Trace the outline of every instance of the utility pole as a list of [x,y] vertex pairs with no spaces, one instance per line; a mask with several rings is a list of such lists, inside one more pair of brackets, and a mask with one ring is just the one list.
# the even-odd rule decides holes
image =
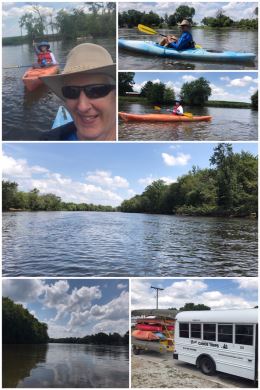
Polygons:
[[151,288],[156,290],[156,309],[158,309],[158,292],[160,289],[160,291],[164,290],[164,288],[160,288],[151,286]]

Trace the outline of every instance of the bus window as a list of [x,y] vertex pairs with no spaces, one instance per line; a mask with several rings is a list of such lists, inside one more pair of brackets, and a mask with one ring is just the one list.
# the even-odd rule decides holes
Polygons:
[[249,345],[253,345],[253,325],[236,325],[235,328],[235,342],[236,344]]
[[200,339],[201,337],[201,324],[191,324],[191,338],[195,338]]
[[180,323],[179,326],[179,337],[185,338],[189,338],[189,324],[187,323]]
[[203,340],[216,341],[216,324],[203,324]]
[[233,325],[222,324],[218,324],[218,341],[220,342],[233,343]]

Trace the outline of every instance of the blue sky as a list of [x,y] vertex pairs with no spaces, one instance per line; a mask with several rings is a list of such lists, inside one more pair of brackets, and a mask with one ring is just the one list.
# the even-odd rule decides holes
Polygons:
[[198,23],[205,17],[211,16],[215,17],[217,12],[221,10],[228,16],[235,20],[239,20],[242,18],[255,18],[254,11],[257,6],[257,2],[243,1],[245,2],[236,2],[232,1],[228,2],[181,2],[162,2],[137,2],[133,3],[129,2],[119,2],[119,12],[127,11],[129,9],[135,9],[142,12],[148,12],[152,10],[161,16],[163,16],[167,13],[169,15],[173,14],[177,8],[181,5],[187,5],[191,7],[194,7],[196,12],[193,20]]
[[4,279],[2,284],[3,292],[3,296],[7,296],[17,303],[21,303],[25,307],[40,321],[48,324],[48,333],[50,337],[79,337],[100,332],[110,333],[117,332],[123,335],[129,328],[128,312],[129,306],[128,279],[47,279],[43,280],[37,279]]
[[222,309],[238,309],[255,307],[258,303],[258,278],[218,279],[199,279],[134,279],[131,283],[131,309],[156,308],[156,296],[155,290],[151,289],[151,286],[159,287],[165,289],[159,292],[159,308],[164,309],[175,307],[178,309],[187,303],[192,302],[196,304],[202,303],[208,306],[213,310]]
[[[20,35],[19,18],[26,13],[33,13],[31,4],[37,4],[35,3],[13,2],[6,3],[2,3],[2,25],[3,37],[7,37]],[[37,2],[42,15],[46,15],[47,21],[51,12],[55,18],[58,11],[62,9],[70,10],[74,8],[84,8],[84,10],[87,14],[89,11],[87,3],[81,2]],[[25,36],[25,29],[23,33]]]
[[141,88],[147,81],[162,82],[168,87],[174,89],[177,98],[179,94],[182,86],[185,82],[190,82],[202,77],[209,81],[212,93],[208,100],[223,100],[230,101],[251,102],[250,96],[257,90],[258,84],[258,77],[257,72],[228,72],[224,73],[220,72],[164,72],[136,72],[134,79],[135,83],[133,87],[134,90],[140,92]]
[[[117,206],[124,200],[142,192],[153,180],[162,179],[168,184],[176,181],[178,177],[188,172],[194,165],[203,168],[210,166],[209,159],[213,152],[214,143],[152,143],[82,144],[78,143],[72,144],[47,144],[5,143],[3,147],[3,179],[18,182],[20,190],[28,191],[36,187],[43,193],[54,193],[65,201],[80,202]],[[233,143],[233,149],[236,153],[245,150],[257,156],[257,143]]]

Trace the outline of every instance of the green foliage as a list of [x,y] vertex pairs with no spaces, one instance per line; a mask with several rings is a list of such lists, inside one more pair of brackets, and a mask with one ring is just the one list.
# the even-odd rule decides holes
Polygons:
[[240,153],[234,153],[230,144],[219,144],[214,150],[209,162],[216,167],[213,169],[201,169],[195,167],[187,174],[178,178],[177,182],[167,185],[161,180],[157,180],[147,187],[143,193],[123,202],[119,209],[124,212],[176,214],[224,216],[248,216],[251,214],[257,214],[257,205],[258,171],[257,167],[258,159],[251,154],[243,151]]
[[4,297],[2,300],[2,312],[3,344],[34,344],[47,343],[48,341],[47,324],[39,322],[29,311],[19,304],[15,304],[10,298]]
[[251,97],[251,101],[252,109],[257,110],[258,110],[258,89]]
[[133,85],[135,84],[134,79],[135,73],[133,72],[119,72],[118,75],[118,81],[119,85],[118,86],[118,90],[119,96],[125,96],[126,94],[126,92],[133,92]]
[[176,9],[175,13],[169,16],[168,22],[170,26],[173,26],[177,24],[177,23],[181,23],[184,19],[188,19],[192,24],[192,18],[194,17],[195,13],[195,9],[192,7],[190,7],[185,5],[181,5]]
[[190,82],[187,82],[182,85],[181,92],[181,97],[185,104],[202,106],[207,102],[209,97],[211,94],[211,89],[209,81],[207,81],[204,77],[200,77],[200,78]]
[[[258,20],[257,18],[251,19],[242,19],[238,21],[234,21],[229,17],[225,15],[224,14],[222,10],[219,10],[216,15],[216,17],[204,17],[201,22],[203,24],[206,26],[211,27],[215,27],[219,28],[228,27],[239,28],[244,29],[257,30],[258,28]],[[256,15],[257,13],[256,9],[255,11]]]
[[16,182],[2,181],[2,207],[3,211],[18,210],[43,211],[104,211],[111,212],[116,210],[111,206],[106,206],[83,203],[79,204],[74,203],[70,202],[62,202],[61,198],[55,195],[50,193],[41,195],[38,189],[34,189],[27,193],[18,190],[18,186]]
[[74,337],[64,338],[54,339],[52,338],[48,341],[51,343],[61,343],[82,344],[104,345],[128,345],[129,343],[129,332],[122,336],[116,332],[112,334],[107,334],[103,332],[100,332],[94,335],[88,335],[81,338]]
[[150,13],[142,12],[133,9],[130,10],[122,12],[124,13],[119,13],[118,17],[118,21],[119,27],[126,27],[131,28],[135,27],[139,24],[142,24],[150,26],[158,26],[163,20],[160,16],[152,11],[148,12]]
[[163,83],[162,82],[158,83],[154,83],[151,81],[149,81],[142,87],[141,92],[141,96],[146,97],[148,102],[152,104],[168,104],[173,103],[175,99],[175,95],[174,90],[168,87]]
[[210,307],[203,304],[186,303],[185,304],[185,305],[178,310],[181,311],[194,311],[207,310],[211,310],[211,308]]

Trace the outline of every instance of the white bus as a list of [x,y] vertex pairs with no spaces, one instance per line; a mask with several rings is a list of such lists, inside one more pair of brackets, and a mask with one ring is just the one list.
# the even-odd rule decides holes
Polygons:
[[258,351],[258,309],[240,309],[242,310],[188,311],[178,313],[176,317],[175,330],[175,349],[173,357],[175,359],[196,365],[205,375],[211,375],[218,371],[239,376],[256,381],[257,375]]

